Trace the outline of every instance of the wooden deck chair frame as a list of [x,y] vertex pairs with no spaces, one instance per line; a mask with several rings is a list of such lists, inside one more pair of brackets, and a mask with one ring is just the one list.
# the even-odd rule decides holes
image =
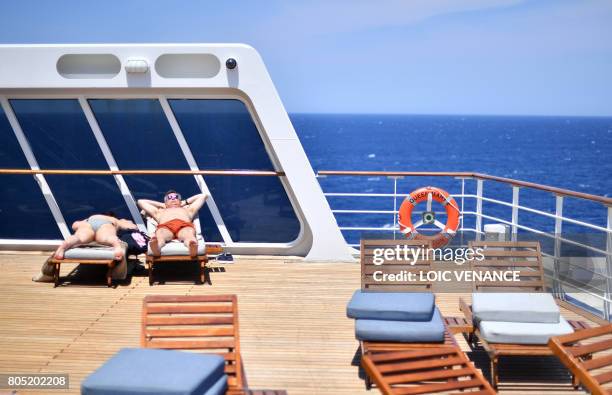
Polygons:
[[[484,261],[471,260],[471,270],[483,271],[504,270],[508,268],[518,268],[520,281],[516,282],[511,281],[505,282],[473,282],[473,288],[476,292],[482,288],[487,288],[491,287],[505,291],[523,292],[545,292],[545,286],[541,251],[539,242],[530,242],[526,241],[516,242],[505,242],[473,241],[468,244],[471,249],[483,248]],[[467,337],[468,343],[475,344],[476,337],[489,356],[491,365],[491,378],[493,387],[497,388],[499,381],[498,368],[499,358],[503,356],[553,356],[552,350],[546,345],[534,345],[503,343],[491,343],[484,339],[478,328],[473,325],[473,317],[471,307],[462,297],[459,302],[460,310],[464,313],[466,321],[471,324],[472,328]],[[589,326],[584,322],[567,320],[574,330],[584,329]],[[527,258],[536,258],[531,261]]]
[[373,377],[369,375],[364,363],[364,357],[384,353],[393,352],[421,350],[442,350],[446,349],[457,350],[458,353],[463,353],[445,321],[445,325],[444,342],[438,342],[426,343],[422,342],[414,343],[392,342],[364,341],[359,342],[362,353],[361,357],[362,365],[366,371],[365,384],[367,389],[370,389],[372,385]]
[[[146,263],[148,271],[149,285],[154,285],[154,278],[153,274],[154,270],[154,265],[158,263],[177,262],[190,262],[197,261],[199,266],[199,283],[203,284],[206,282],[212,284],[207,274],[206,266],[208,262],[208,255],[213,254],[219,254],[223,251],[220,245],[207,245],[205,248],[205,253],[194,257],[187,255],[164,255],[157,257],[146,253]],[[151,237],[155,234],[157,224],[153,218],[145,216],[147,227],[147,231]],[[203,238],[199,216],[196,216],[193,221],[196,232],[196,236],[198,243],[205,238]]]
[[[92,265],[104,265],[108,267],[106,274],[107,287],[112,287],[112,270],[122,262],[120,260],[110,259],[83,259],[69,258],[57,259],[54,257],[55,251],[46,262],[54,266],[53,276],[54,282],[54,288],[60,285],[60,272],[62,263],[70,263]],[[79,245],[74,248],[85,247],[88,245]],[[126,250],[124,254],[128,254]],[[124,255],[124,259],[128,259]],[[112,249],[114,247],[107,247]]]
[[[380,270],[380,266],[373,265],[374,248],[396,247],[396,245],[432,249],[431,240],[391,240],[361,239],[361,256],[362,290],[393,291],[431,291],[432,282],[386,283],[376,282],[373,278],[374,271]],[[459,353],[463,353],[452,334],[468,330],[462,317],[444,317],[445,329],[444,342],[426,343],[413,343],[366,341],[359,342],[362,353],[362,365],[364,356],[393,351],[430,349],[431,350],[442,349],[452,349]],[[414,272],[431,270],[432,264],[432,259],[417,260],[414,266],[402,260],[386,260],[384,265],[394,265],[392,271],[386,270],[385,273],[396,273],[400,271]],[[366,388],[371,388],[371,380],[370,375],[366,374]]]
[[246,393],[246,383],[240,348],[238,312],[237,299],[236,295],[210,295],[194,296],[150,295],[143,298],[141,337],[141,346],[145,348],[151,348],[181,350],[186,350],[221,354],[225,359],[225,371],[228,376],[228,389],[227,394],[237,395]]
[[[572,373],[576,379],[574,383],[577,388],[581,384],[590,392],[595,395],[607,395],[612,392],[610,387],[606,388],[602,385],[612,382],[612,352],[612,324],[580,330],[568,335],[553,337],[549,340],[548,345],[552,351]],[[602,371],[595,373],[595,371],[601,369]]]
[[367,375],[384,395],[425,394],[454,391],[459,391],[467,395],[471,393],[491,395],[495,394],[494,390],[482,374],[458,347],[439,347],[437,348],[426,348],[369,354],[362,356],[362,364]]

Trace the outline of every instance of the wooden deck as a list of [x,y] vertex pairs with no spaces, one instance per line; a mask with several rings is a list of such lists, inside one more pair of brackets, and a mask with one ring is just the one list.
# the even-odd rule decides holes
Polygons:
[[[377,394],[376,390],[366,391],[360,377],[358,345],[353,335],[353,321],[346,318],[345,307],[353,291],[360,286],[359,265],[354,263],[304,263],[297,259],[284,259],[269,257],[241,257],[232,264],[212,264],[219,270],[211,273],[212,285],[195,285],[192,281],[197,266],[182,266],[184,270],[167,270],[162,267],[158,278],[168,278],[167,284],[149,287],[146,275],[134,276],[128,283],[112,288],[105,287],[104,268],[86,267],[87,271],[68,278],[74,281],[55,288],[49,283],[33,283],[30,279],[37,272],[45,258],[42,254],[0,254],[0,373],[21,373],[32,372],[69,373],[71,390],[53,390],[45,393],[78,393],[81,381],[121,347],[139,347],[140,315],[143,296],[154,294],[209,294],[236,293],[238,297],[241,342],[248,386],[257,389],[286,389],[290,395],[307,394]],[[500,394],[578,394],[583,392],[573,390],[566,369],[553,358],[514,358],[500,361]],[[444,315],[459,315],[458,298],[468,294],[438,294],[438,303]],[[488,378],[489,362],[485,353],[478,351],[469,355]],[[565,318],[580,319],[576,313],[564,310]],[[457,336],[464,350],[468,350],[463,338]],[[63,276],[70,272],[70,267],[62,267]],[[38,391],[19,391],[19,393],[42,393]],[[139,374],[136,365],[133,374]]]

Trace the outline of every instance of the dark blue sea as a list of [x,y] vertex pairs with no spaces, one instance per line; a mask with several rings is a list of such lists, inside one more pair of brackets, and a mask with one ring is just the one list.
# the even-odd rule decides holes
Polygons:
[[[548,185],[604,196],[612,196],[612,118],[594,117],[446,116],[380,115],[332,115],[292,114],[291,119],[315,171],[324,170],[435,171],[454,172],[478,172]],[[324,192],[348,192],[393,193],[393,181],[383,177],[329,177],[319,179]],[[606,209],[600,204],[566,197],[563,215],[606,226]],[[329,197],[332,209],[390,210],[394,208],[393,198]],[[430,185],[441,187],[452,193],[461,193],[461,181],[448,178],[409,177],[398,181],[398,192],[405,194],[419,187]],[[551,193],[522,188],[520,195],[520,204],[552,213],[555,208],[555,198]],[[394,219],[388,215],[371,215],[339,214],[337,218],[340,226],[390,226]],[[554,230],[554,220],[520,211],[519,223],[549,231]],[[486,181],[484,185],[484,196],[511,201],[512,191],[508,185]],[[484,202],[483,213],[510,220],[511,212],[510,208]],[[466,181],[466,193],[476,193],[475,181]],[[475,210],[475,199],[465,199],[464,208]],[[564,229],[581,233],[588,230],[567,224]],[[395,207],[402,203],[398,200]]]

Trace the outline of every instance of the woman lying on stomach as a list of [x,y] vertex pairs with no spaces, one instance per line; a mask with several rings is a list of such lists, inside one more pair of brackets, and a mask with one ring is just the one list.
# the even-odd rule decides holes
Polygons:
[[63,259],[65,251],[77,245],[86,244],[94,241],[100,244],[114,247],[115,259],[122,260],[124,251],[116,232],[121,229],[137,229],[137,226],[130,220],[117,218],[113,212],[104,212],[106,213],[92,215],[86,219],[73,222],[72,227],[74,234],[67,238],[57,249],[54,255],[55,259]]

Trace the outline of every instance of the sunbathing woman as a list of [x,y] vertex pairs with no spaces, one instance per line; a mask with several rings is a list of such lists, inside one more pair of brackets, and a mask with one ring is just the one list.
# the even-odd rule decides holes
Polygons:
[[54,255],[55,259],[63,259],[65,251],[77,245],[89,243],[95,241],[98,243],[114,247],[115,257],[118,261],[123,258],[123,249],[117,234],[118,229],[137,229],[137,226],[130,220],[116,218],[115,214],[111,212],[93,215],[84,220],[76,221],[72,224],[73,235],[66,239],[57,249]]

